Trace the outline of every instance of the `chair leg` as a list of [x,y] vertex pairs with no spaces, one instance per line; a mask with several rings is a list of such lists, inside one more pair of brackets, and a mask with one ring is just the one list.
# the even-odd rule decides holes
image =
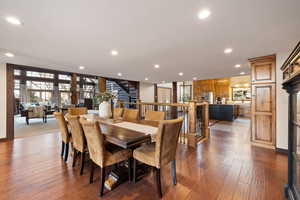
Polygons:
[[173,180],[173,184],[176,185],[177,184],[176,169],[176,160],[173,160],[171,163],[171,169]]
[[67,162],[69,151],[69,143],[66,143],[65,146],[66,146],[65,153],[65,157],[64,161]]
[[90,179],[89,183],[92,184],[93,182],[94,171],[95,165],[92,160],[91,164],[91,168]]
[[128,161],[128,177],[130,183],[132,179],[132,171],[131,162],[131,158],[129,158]]
[[78,153],[76,149],[73,149],[73,162],[72,167],[74,168],[76,164],[77,156]]
[[65,156],[64,155],[65,144],[62,140],[62,146],[61,157]]
[[105,167],[100,167],[100,178],[101,176],[100,185],[100,195],[102,198],[104,190],[105,175]]
[[133,182],[136,183],[136,161],[137,163],[136,159],[133,158]]
[[80,175],[83,175],[84,166],[85,158],[85,152],[81,152],[81,164]]
[[157,169],[156,167],[156,178],[157,192],[159,197],[162,198],[161,184],[160,173],[160,169]]

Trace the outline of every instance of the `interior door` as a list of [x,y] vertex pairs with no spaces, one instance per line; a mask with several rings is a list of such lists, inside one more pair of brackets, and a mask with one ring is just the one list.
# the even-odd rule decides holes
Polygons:
[[251,138],[252,142],[260,144],[268,145],[272,148],[274,148],[275,144],[275,104],[275,84],[258,84],[256,85],[252,85],[252,108],[251,106],[252,112],[252,131]]

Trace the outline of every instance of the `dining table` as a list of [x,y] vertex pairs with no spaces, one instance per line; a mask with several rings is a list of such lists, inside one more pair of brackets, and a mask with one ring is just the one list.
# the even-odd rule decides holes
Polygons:
[[106,141],[125,149],[132,149],[139,146],[144,143],[149,143],[155,141],[155,137],[158,130],[159,123],[158,121],[142,120],[138,120],[124,121],[121,119],[107,119],[101,118],[96,114],[88,114],[84,115],[81,115],[81,117],[85,117],[88,120],[95,120],[99,122],[100,127],[101,131],[105,136]]

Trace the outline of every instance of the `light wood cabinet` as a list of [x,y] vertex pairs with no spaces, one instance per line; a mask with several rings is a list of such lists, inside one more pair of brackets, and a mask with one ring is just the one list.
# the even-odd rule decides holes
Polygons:
[[276,58],[274,54],[273,56],[266,56],[257,58],[249,59],[251,66],[252,93],[251,114],[251,138],[252,144],[268,148],[275,149],[276,135],[276,82],[275,75],[276,71],[275,62]]

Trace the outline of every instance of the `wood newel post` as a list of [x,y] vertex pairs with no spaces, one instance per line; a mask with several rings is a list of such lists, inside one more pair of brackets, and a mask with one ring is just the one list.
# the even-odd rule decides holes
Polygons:
[[196,101],[190,101],[189,104],[189,133],[196,133],[196,129],[197,115],[197,108]]
[[98,85],[100,94],[101,93],[106,92],[106,80],[108,79],[101,77],[98,78]]
[[203,104],[204,109],[203,116],[203,125],[204,137],[207,138],[210,136],[209,131],[210,133],[209,128],[209,106],[208,102],[205,102],[204,106]]
[[139,119],[143,118],[142,117],[142,106],[141,101],[142,100],[138,99],[136,101],[137,105],[136,103],[137,108],[135,108],[139,110]]
[[73,104],[77,104],[78,102],[77,87],[77,74],[75,73],[73,73],[71,79],[71,103]]
[[122,100],[118,100],[118,103],[120,108],[124,108],[124,102]]

